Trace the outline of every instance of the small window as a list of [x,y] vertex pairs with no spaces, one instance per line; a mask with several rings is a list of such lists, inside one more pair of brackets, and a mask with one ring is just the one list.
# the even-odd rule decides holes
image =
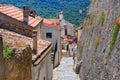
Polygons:
[[52,33],[46,33],[46,38],[52,38]]

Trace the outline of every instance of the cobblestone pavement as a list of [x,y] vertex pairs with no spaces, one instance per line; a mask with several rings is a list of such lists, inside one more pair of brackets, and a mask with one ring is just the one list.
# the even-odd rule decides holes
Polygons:
[[79,79],[78,75],[75,74],[73,70],[73,61],[72,57],[63,57],[59,66],[55,69],[54,68],[53,75],[53,80],[79,80]]

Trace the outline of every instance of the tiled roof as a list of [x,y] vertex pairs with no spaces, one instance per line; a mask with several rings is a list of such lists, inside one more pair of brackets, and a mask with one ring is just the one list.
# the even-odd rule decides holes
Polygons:
[[[33,39],[25,36],[23,36],[14,32],[8,31],[9,30],[0,29],[0,33],[3,37],[3,41],[7,43],[7,44],[10,48],[15,47],[20,47],[28,45],[30,45],[32,49],[33,47]],[[32,60],[34,61],[37,57],[41,56],[41,55],[44,51],[45,50],[51,45],[51,43],[47,41],[40,39],[38,41],[38,53],[36,55],[32,55]]]
[[58,22],[59,24],[59,19],[43,19],[43,26],[54,28],[59,28]]
[[[0,4],[0,12],[10,17],[19,21],[23,22],[23,10],[18,8],[11,5],[4,4]],[[36,27],[40,22],[41,21],[39,18],[39,20],[30,16],[29,15],[29,20],[28,25],[32,27]]]

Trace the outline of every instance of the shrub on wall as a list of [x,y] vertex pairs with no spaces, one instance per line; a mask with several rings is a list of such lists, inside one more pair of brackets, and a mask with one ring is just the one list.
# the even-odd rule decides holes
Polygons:
[[5,59],[8,59],[12,56],[10,56],[12,51],[11,51],[5,42],[3,44],[3,55]]
[[94,43],[96,47],[99,45],[100,37],[98,34],[95,39]]
[[101,22],[102,27],[106,16],[106,15],[104,11],[103,10],[101,14],[97,19],[97,20],[100,24]]
[[86,25],[85,28],[87,30],[89,30],[93,28],[93,25]]
[[120,8],[118,8],[116,16],[120,15]]
[[91,22],[92,25],[92,22],[95,16],[94,14],[90,14],[89,18]]
[[119,31],[119,27],[116,25],[114,25],[112,31],[110,41],[109,46],[108,44],[107,55],[109,55],[110,54],[114,45]]
[[82,43],[80,41],[79,46],[81,50],[83,47]]
[[91,0],[91,4],[94,4],[96,0]]
[[91,61],[94,62],[97,58],[98,56],[95,54],[93,56],[92,54]]
[[98,14],[98,8],[94,8],[94,14]]

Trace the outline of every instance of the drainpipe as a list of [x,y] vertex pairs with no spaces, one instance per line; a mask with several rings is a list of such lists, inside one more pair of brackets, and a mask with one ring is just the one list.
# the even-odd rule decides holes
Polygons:
[[33,54],[37,54],[37,30],[33,30],[32,32],[33,44]]

